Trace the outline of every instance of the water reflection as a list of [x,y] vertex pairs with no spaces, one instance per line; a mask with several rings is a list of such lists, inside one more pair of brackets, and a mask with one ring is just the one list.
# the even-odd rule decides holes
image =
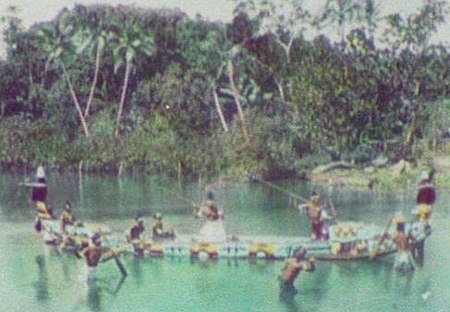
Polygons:
[[[98,279],[93,281],[89,283],[85,283],[86,291],[86,305],[90,311],[95,312],[99,312],[108,310],[104,306],[105,302],[111,305],[112,300],[117,297],[123,286],[126,279],[126,277],[121,277],[116,284],[109,281]],[[108,294],[113,298],[105,301],[104,294]]]
[[101,297],[100,292],[101,288],[96,284],[98,283],[92,282],[94,283],[89,283],[87,286],[87,304],[90,310],[94,312],[102,311],[101,301]]
[[218,262],[219,260],[216,258],[204,258],[201,257],[197,258],[190,258],[190,261],[191,265],[195,265],[203,269],[206,269],[215,266]]
[[143,260],[142,258],[138,257],[133,257],[130,264],[131,270],[131,274],[136,282],[137,285],[142,285],[142,268],[141,264]]
[[35,261],[37,265],[38,271],[38,279],[34,286],[36,290],[36,297],[38,301],[43,302],[47,301],[49,299],[48,274],[46,266],[45,257],[41,255],[35,257]]
[[291,287],[294,289],[288,290],[284,289],[280,290],[279,299],[280,303],[284,306],[287,312],[298,312],[303,310],[299,310],[299,306],[295,299],[295,295],[299,292],[298,291],[294,286]]

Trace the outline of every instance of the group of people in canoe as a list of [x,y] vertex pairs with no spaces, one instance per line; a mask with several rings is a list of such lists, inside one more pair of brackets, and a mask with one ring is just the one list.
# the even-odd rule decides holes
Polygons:
[[[58,218],[52,208],[47,203],[47,183],[44,168],[40,166],[37,170],[36,177],[36,181],[27,185],[31,187],[31,198],[35,205],[36,211],[35,228],[37,232],[43,232],[43,237],[46,244],[57,246],[63,250],[73,252],[77,257],[86,259],[86,274],[89,279],[93,274],[94,270],[100,262],[113,258],[112,254],[116,255],[122,251],[103,247],[102,243],[104,236],[101,232],[96,232],[89,237],[69,234],[68,226],[72,227],[72,233],[77,232],[77,228],[84,227],[82,223],[77,221],[69,201],[67,201],[61,213]],[[151,241],[145,240],[144,235],[145,227],[143,217],[137,217],[125,234],[126,241],[131,244],[136,255],[143,255],[145,251],[150,249],[152,243],[168,240],[172,240],[176,238],[176,232],[172,229],[166,229],[163,222],[163,215],[157,211],[153,216],[153,222],[151,228]],[[223,213],[217,206],[214,200],[214,194],[208,191],[206,202],[201,206],[197,207],[193,213],[196,218],[205,217],[205,222],[199,232],[197,239],[202,242],[222,242],[226,240],[226,233],[222,221],[223,217]],[[51,221],[52,226],[56,220],[59,222],[59,229],[57,230],[50,226],[46,228],[47,221]]]
[[[70,202],[67,201],[63,211],[58,218],[61,228],[60,235],[53,235],[45,230],[44,239],[47,243],[57,244],[64,249],[73,249],[78,257],[85,259],[87,276],[91,276],[100,262],[114,257],[117,261],[117,256],[121,251],[103,247],[102,242],[103,238],[101,233],[97,233],[86,239],[79,241],[68,233],[67,226],[77,227],[82,225],[75,218]],[[405,231],[406,219],[400,214],[390,219],[386,230],[380,235],[379,242],[385,240],[389,234],[387,229],[393,223],[396,229],[395,234],[390,238],[395,244],[398,251],[395,266],[399,270],[403,271],[414,270],[415,264],[413,255],[418,252],[423,254],[423,250],[416,250],[416,244],[411,235]],[[212,242],[222,242],[228,239],[222,222],[224,213],[216,206],[213,192],[208,192],[205,203],[194,211],[194,217],[205,217],[205,222],[198,235],[199,241]],[[314,191],[306,204],[299,206],[300,210],[305,211],[310,221],[311,231],[311,241],[325,241],[330,239],[329,229],[325,221],[330,218],[319,194]],[[315,268],[314,259],[307,256],[308,250],[304,248],[300,248],[294,252],[292,257],[287,259],[280,276],[281,290],[295,295],[294,283],[301,271],[313,272]],[[421,221],[428,227],[432,212],[432,207],[436,199],[436,194],[432,181],[432,176],[428,173],[421,173],[418,192],[416,199],[417,207],[414,211],[414,220]],[[44,220],[56,220],[56,217],[50,206],[46,204],[47,188],[44,169],[39,166],[36,176],[36,182],[32,184],[32,199],[35,203],[37,213],[35,227],[37,231],[41,231]],[[143,255],[148,245],[143,236],[145,229],[144,221],[141,217],[137,217],[126,234],[126,240],[131,244],[136,255]],[[163,222],[163,215],[158,212],[153,215],[151,231],[152,242],[175,239],[177,235],[174,230],[165,228]],[[360,241],[352,252],[367,252],[367,242]]]
[[[424,171],[419,175],[418,188],[416,198],[416,208],[412,212],[412,220],[407,221],[403,214],[398,212],[390,219],[386,228],[381,234],[376,245],[375,256],[384,241],[388,238],[389,234],[388,230],[390,226],[394,226],[395,231],[390,239],[395,245],[397,251],[397,256],[395,264],[395,268],[401,271],[410,271],[415,269],[414,258],[416,255],[419,261],[423,261],[423,242],[418,242],[411,234],[411,229],[406,233],[407,226],[411,227],[414,222],[419,222],[427,232],[431,227],[429,222],[432,214],[433,206],[436,200],[436,191],[432,181],[433,177],[431,172]],[[324,221],[331,219],[330,215],[326,210],[321,198],[317,193],[313,192],[312,196],[307,203],[299,206],[300,211],[305,211],[310,221],[311,235],[311,240],[330,240],[329,226]],[[368,242],[364,240],[358,241],[350,241],[352,246],[344,251],[350,255],[356,256],[363,253],[368,253]],[[342,231],[343,236],[350,236],[355,235],[356,229],[343,223],[342,226],[334,226],[335,232]],[[340,247],[342,244],[337,243]]]

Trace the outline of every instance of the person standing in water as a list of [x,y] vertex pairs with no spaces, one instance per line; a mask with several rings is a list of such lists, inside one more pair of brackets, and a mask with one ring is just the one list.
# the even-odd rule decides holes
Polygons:
[[415,263],[411,252],[411,248],[412,238],[405,233],[405,224],[404,220],[397,221],[397,230],[394,235],[393,240],[396,245],[398,251],[396,257],[395,262],[395,266],[394,264],[395,269],[401,272],[410,272],[415,270]]
[[281,275],[279,278],[281,295],[286,296],[295,296],[298,292],[294,285],[295,280],[297,279],[301,271],[303,270],[307,272],[314,272],[315,268],[314,260],[307,259],[307,250],[304,248],[299,248],[295,253],[293,257],[288,259],[285,264],[281,271]]
[[97,267],[101,259],[103,251],[100,238],[98,234],[94,234],[87,242],[82,243],[82,248],[79,255],[85,259],[85,266],[83,272],[82,278],[87,282],[93,282],[95,278]]

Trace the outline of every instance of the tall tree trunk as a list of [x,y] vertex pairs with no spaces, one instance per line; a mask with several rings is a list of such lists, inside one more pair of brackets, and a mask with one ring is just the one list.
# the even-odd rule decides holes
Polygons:
[[280,81],[276,78],[274,78],[275,82],[280,94],[280,96],[283,102],[286,103],[286,98],[282,83],[282,81]]
[[86,120],[82,112],[82,110],[79,102],[72,85],[70,80],[66,71],[65,65],[61,62],[61,64],[63,72],[64,77],[69,88],[70,93],[73,101],[75,105],[77,111],[82,125],[85,136],[87,139],[90,135],[90,134]]
[[97,43],[96,58],[94,75],[88,98],[85,109],[84,116],[86,119],[89,115],[90,109],[92,101],[98,78],[99,69],[100,65],[101,54],[101,50],[98,44]]
[[218,95],[216,90],[213,86],[213,92],[214,100],[216,108],[217,111],[222,124],[222,126],[225,132],[228,132],[229,130],[228,126],[225,119],[220,105]]
[[248,143],[249,141],[249,135],[245,115],[240,102],[240,93],[235,83],[234,78],[234,70],[233,65],[231,59],[228,63],[228,72],[230,83],[232,89],[233,95],[237,108],[238,112],[244,137],[245,138]]
[[125,71],[124,80],[121,97],[119,104],[117,115],[117,121],[115,133],[115,137],[119,137],[120,122],[121,120],[124,105],[126,94],[129,78],[131,67],[131,60],[127,58]]

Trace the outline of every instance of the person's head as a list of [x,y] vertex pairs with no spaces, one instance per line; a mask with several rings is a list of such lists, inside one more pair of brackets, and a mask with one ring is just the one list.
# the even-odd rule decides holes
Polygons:
[[36,176],[36,178],[40,179],[45,178],[45,171],[43,166],[39,166],[37,169]]
[[405,230],[405,222],[398,222],[397,225],[397,231],[400,232],[404,232]]
[[307,249],[302,247],[301,247],[295,251],[294,258],[298,261],[302,261],[306,259],[307,251]]
[[72,208],[71,207],[71,203],[68,201],[66,201],[65,208],[66,211],[71,212]]
[[311,202],[314,204],[319,204],[321,199],[320,197],[321,196],[316,193],[314,191],[313,194],[311,197]]
[[430,179],[430,175],[427,171],[423,170],[419,175],[418,179],[419,183],[424,183],[429,181]]
[[207,200],[210,201],[214,201],[214,196],[213,192],[209,191],[207,193]]
[[101,234],[97,232],[95,233],[91,236],[91,241],[94,246],[100,246],[101,244]]
[[161,213],[160,212],[156,212],[153,216],[154,219],[161,221],[163,217]]

